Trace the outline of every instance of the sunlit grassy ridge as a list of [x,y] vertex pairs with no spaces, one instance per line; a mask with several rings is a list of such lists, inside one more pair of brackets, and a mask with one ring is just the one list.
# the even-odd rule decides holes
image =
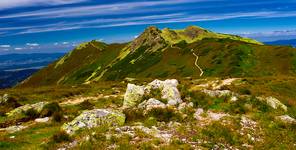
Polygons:
[[194,65],[195,59],[193,52],[199,56],[198,64],[204,70],[204,76],[220,76],[246,77],[284,75],[295,75],[296,58],[296,50],[290,47],[272,46],[268,46],[254,40],[233,35],[228,35],[216,33],[195,26],[191,26],[183,30],[176,30],[166,29],[160,30],[155,27],[149,27],[137,38],[131,42],[124,44],[106,44],[101,42],[95,41],[84,43],[56,62],[38,72],[25,81],[19,86],[32,86],[58,84],[70,84],[89,83],[93,81],[112,80],[119,80],[128,77],[140,78],[175,77],[187,77],[189,76],[198,77],[201,71]]

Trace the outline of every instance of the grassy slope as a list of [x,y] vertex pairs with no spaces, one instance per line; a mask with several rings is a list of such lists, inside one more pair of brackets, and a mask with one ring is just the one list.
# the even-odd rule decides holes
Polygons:
[[291,75],[295,75],[296,65],[296,50],[290,47],[270,46],[262,45],[258,42],[254,40],[231,35],[218,34],[196,27],[189,27],[184,30],[177,30],[173,31],[168,29],[160,30],[154,27],[150,27],[143,32],[143,34],[129,44],[114,44],[108,45],[94,41],[84,44],[73,51],[57,62],[40,71],[25,82],[20,86],[32,86],[56,84],[68,84],[85,83],[89,81],[110,80],[120,80],[126,77],[146,78],[149,77],[153,78],[170,77],[185,77],[189,76],[198,77],[199,73],[198,69],[194,64],[195,58],[191,50],[200,56],[198,63],[204,72],[204,76],[214,76],[253,77],[258,76]]
[[103,43],[92,41],[93,42],[86,43],[78,47],[68,54],[59,60],[45,68],[41,70],[22,83],[21,87],[31,86],[35,86],[55,84],[69,83],[73,83],[84,82],[88,77],[92,75],[93,71],[107,64],[118,55],[119,52],[125,44],[115,44],[107,45]]

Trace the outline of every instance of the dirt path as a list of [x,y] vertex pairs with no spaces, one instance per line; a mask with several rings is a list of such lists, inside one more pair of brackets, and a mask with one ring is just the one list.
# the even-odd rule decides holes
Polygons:
[[193,54],[196,58],[195,65],[200,71],[200,73],[201,71],[200,76],[202,76],[204,72],[203,72],[202,68],[198,65],[199,56],[194,53],[193,48],[192,50]]

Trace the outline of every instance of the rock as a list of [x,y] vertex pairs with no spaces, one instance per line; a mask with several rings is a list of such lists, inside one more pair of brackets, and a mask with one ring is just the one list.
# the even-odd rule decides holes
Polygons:
[[93,110],[89,110],[85,111],[80,115],[77,117],[72,121],[68,123],[66,123],[62,126],[62,130],[66,131],[67,133],[71,135],[75,133],[78,130],[85,128],[89,129],[92,128],[104,125],[111,126],[120,126],[124,124],[125,120],[125,116],[123,113],[115,111],[103,109],[95,109]]
[[208,90],[204,89],[203,91],[202,89],[202,92],[210,96],[211,97],[217,97],[230,96],[234,95],[234,93],[228,90]]
[[10,133],[14,133],[22,130],[28,127],[20,125],[19,125],[17,126],[12,126],[5,128],[1,128],[0,131],[6,131]]
[[160,89],[162,94],[162,99],[167,99],[168,103],[168,105],[176,105],[182,103],[181,97],[179,92],[177,88],[178,84],[179,84],[177,80],[175,79],[170,79],[172,80],[167,80],[163,81],[159,80],[154,80],[153,82],[149,83],[146,89],[151,90],[156,89]]
[[48,122],[49,121],[49,117],[44,117],[46,118],[39,118],[35,119],[35,122],[42,123]]
[[275,118],[285,123],[290,124],[296,124],[296,119],[293,118],[288,115],[281,115],[283,116],[278,116]]
[[183,111],[189,108],[193,108],[194,104],[191,102],[187,104],[187,103],[184,102],[182,103],[178,106],[178,110],[181,111]]
[[8,94],[4,94],[1,98],[0,96],[0,104],[2,104],[7,103],[7,102],[9,99],[9,95]]
[[124,96],[123,108],[130,108],[135,106],[140,103],[143,99],[144,94],[145,90],[144,91],[145,87],[143,86],[138,86],[133,84],[129,84],[128,83],[126,92]]
[[31,104],[27,104],[19,107],[11,111],[6,114],[8,117],[21,115],[24,112],[28,111],[29,109],[33,109],[37,111],[39,113],[40,113],[45,105],[49,103],[47,102],[38,102],[40,103]]
[[165,104],[158,100],[154,98],[151,98],[147,101],[145,101],[138,105],[138,108],[142,109],[146,109],[144,110],[147,111],[157,108],[165,108],[166,106]]
[[257,97],[258,100],[266,102],[267,104],[268,105],[275,109],[279,109],[279,108],[285,111],[287,111],[287,106],[286,106],[279,101],[279,100],[275,98],[270,96],[271,97]]
[[[166,99],[168,101],[168,105],[176,105],[182,103],[181,97],[179,92],[177,88],[178,84],[178,81],[175,79],[171,79],[173,80],[167,80],[163,81],[159,80],[155,80],[147,85],[148,86],[139,86],[132,84],[128,84],[126,92],[124,96],[123,108],[131,108],[137,105],[143,101],[144,94],[149,95],[152,89],[153,90],[159,89],[161,92],[161,97],[162,99]],[[154,97],[150,97],[148,98],[152,98]]]
[[194,114],[194,118],[200,121],[217,121],[223,118],[224,117],[229,116],[228,114],[222,113],[215,113],[211,111],[204,112],[204,110],[202,108],[198,108]]

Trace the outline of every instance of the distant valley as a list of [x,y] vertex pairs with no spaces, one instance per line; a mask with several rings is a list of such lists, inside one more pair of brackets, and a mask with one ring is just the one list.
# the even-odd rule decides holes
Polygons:
[[22,81],[43,67],[49,65],[47,64],[51,63],[60,57],[64,55],[63,53],[41,54],[43,53],[36,53],[32,54],[14,54],[0,55],[0,88],[6,88],[11,87]]

